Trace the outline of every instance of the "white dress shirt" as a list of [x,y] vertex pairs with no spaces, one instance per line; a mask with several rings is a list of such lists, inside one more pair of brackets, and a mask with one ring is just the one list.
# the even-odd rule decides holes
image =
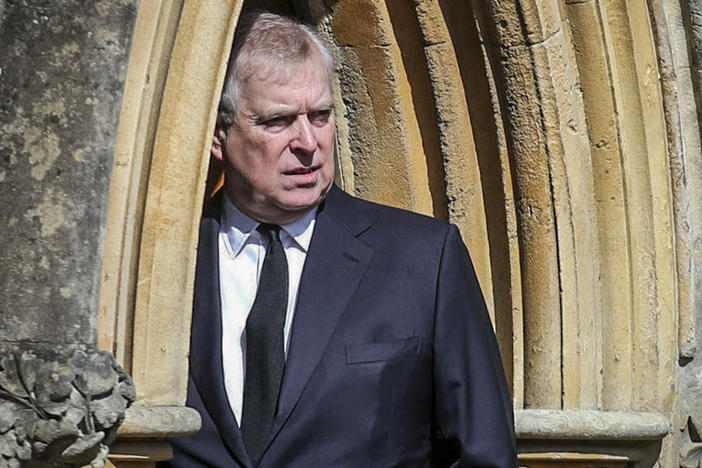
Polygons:
[[[246,321],[254,301],[266,249],[266,241],[256,229],[259,223],[243,213],[225,196],[223,200],[224,207],[218,243],[219,251],[219,285],[221,301],[222,331],[222,358],[225,387],[230,406],[239,425],[241,421],[245,373],[246,345]],[[312,210],[303,217],[291,223],[281,226],[280,237],[285,252],[288,265],[289,281],[288,300],[284,330],[284,351],[286,356],[300,279],[315,224],[316,210]]]

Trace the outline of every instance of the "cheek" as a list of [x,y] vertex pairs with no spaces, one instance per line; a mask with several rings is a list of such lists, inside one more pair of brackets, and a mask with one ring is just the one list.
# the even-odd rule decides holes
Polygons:
[[335,123],[332,120],[323,131],[322,136],[323,140],[326,145],[333,146],[336,129]]
[[335,171],[335,161],[332,153],[331,152],[328,156],[326,161],[322,169],[323,175],[327,180],[332,179]]
[[238,158],[237,164],[244,173],[255,174],[272,170],[276,167],[279,160],[280,152],[278,148],[282,146],[272,138],[259,138],[243,142],[241,148],[245,148],[248,150],[238,153],[242,156]]

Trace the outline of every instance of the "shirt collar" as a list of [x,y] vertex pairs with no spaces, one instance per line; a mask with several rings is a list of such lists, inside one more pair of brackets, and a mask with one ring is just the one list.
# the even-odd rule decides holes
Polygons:
[[[256,233],[256,229],[260,223],[239,210],[225,193],[224,200],[224,207],[222,218],[221,231],[227,235],[232,256],[236,256],[252,235]],[[300,218],[292,222],[281,225],[281,230],[284,234],[280,237],[285,248],[292,243],[299,247],[302,251],[307,252],[310,245],[315,223],[317,207]]]

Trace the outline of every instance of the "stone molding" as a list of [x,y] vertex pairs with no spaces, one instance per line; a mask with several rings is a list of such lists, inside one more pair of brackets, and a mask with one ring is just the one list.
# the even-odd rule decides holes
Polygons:
[[182,406],[142,406],[136,405],[127,410],[124,423],[119,428],[117,441],[111,446],[108,458],[111,467],[132,467],[136,466],[153,467],[156,462],[172,459],[173,453],[172,448],[165,438],[170,437],[182,437],[195,434],[201,428],[201,419],[199,413],[194,409]]
[[183,406],[134,406],[127,409],[124,422],[117,431],[120,438],[141,438],[164,437],[183,437],[196,434],[201,426],[201,416],[195,409]]
[[520,465],[531,468],[564,467],[581,468],[595,466],[605,468],[645,468],[670,465],[656,465],[664,439],[671,433],[671,425],[669,419],[661,413],[649,412],[585,410],[550,410],[528,409],[515,411],[515,422]]
[[670,420],[660,413],[613,411],[583,410],[550,410],[528,409],[515,411],[515,425],[517,437],[521,439],[567,439],[590,440],[660,440],[670,432]]
[[0,353],[0,467],[65,467],[87,465],[98,468],[105,464],[108,445],[116,438],[117,429],[123,420],[127,408],[135,398],[135,390],[131,379],[108,352],[76,349],[62,350],[16,350]]

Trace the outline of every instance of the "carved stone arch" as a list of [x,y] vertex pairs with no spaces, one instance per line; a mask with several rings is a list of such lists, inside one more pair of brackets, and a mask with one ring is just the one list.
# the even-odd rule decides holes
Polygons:
[[[661,1],[477,0],[257,0],[154,0],[140,4],[130,59],[111,185],[100,306],[99,346],[112,351],[134,378],[143,415],[164,405],[184,404],[197,227],[207,178],[210,136],[231,41],[241,9],[265,8],[296,15],[315,25],[338,49],[338,184],[359,196],[456,222],[472,254],[500,343],[513,394],[523,465],[555,466],[559,463],[645,464],[659,456],[660,440],[670,429],[677,356],[694,357],[694,315],[691,303],[691,238],[684,173],[689,152],[699,160],[699,142],[690,136],[697,122],[680,121],[670,83],[679,84],[671,57],[682,52],[666,41],[667,21],[680,17],[680,9]],[[123,436],[167,435],[168,429],[130,425],[129,418]],[[674,459],[670,442],[664,442],[662,464]],[[675,133],[676,125],[689,129],[684,136]]]
[[115,465],[139,463],[148,466],[171,457],[170,448],[163,437],[192,433],[200,428],[199,415],[184,407],[186,392],[192,295],[199,221],[204,193],[215,114],[230,47],[241,5],[241,1],[158,0],[140,3],[132,42],[112,175],[105,238],[99,313],[98,347],[111,351],[133,377],[137,390],[137,403],[129,410],[117,444],[111,448],[110,460]]
[[99,345],[112,351],[132,375],[138,388],[137,401],[145,405],[182,404],[185,400],[193,278],[198,229],[209,157],[209,147],[222,80],[241,2],[201,1],[142,1],[138,13],[118,134],[118,141],[111,184],[101,292]]
[[[263,2],[191,2],[150,2],[140,7],[132,49],[112,179],[100,311],[100,347],[112,350],[136,380],[139,402],[146,405],[179,404],[184,400],[192,279],[199,214],[208,164],[209,136],[230,43],[240,10],[260,7]],[[490,256],[485,208],[504,209],[503,193],[485,202],[481,185],[503,186],[501,166],[484,162],[501,159],[492,118],[479,118],[478,135],[490,134],[480,139],[482,164],[478,159],[470,114],[479,115],[482,111],[469,108],[465,94],[472,80],[487,89],[486,77],[467,76],[465,86],[455,86],[453,80],[471,72],[465,50],[454,51],[451,35],[473,34],[443,20],[452,13],[471,10],[458,2],[425,6],[381,1],[333,2],[333,6],[298,1],[291,7],[284,2],[270,2],[269,9],[298,14],[313,22],[338,46],[340,59],[337,98],[339,105],[339,184],[360,196],[447,219],[459,225],[470,249],[493,316],[491,271],[500,255]],[[511,357],[511,305],[503,316],[505,353]],[[480,56],[479,45],[475,36],[469,54]],[[507,246],[507,226],[501,225],[501,242]],[[488,93],[475,93],[484,101]]]
[[[676,359],[687,356],[695,340],[690,301],[690,224],[684,172],[689,166],[680,159],[699,156],[699,145],[681,143],[686,138],[697,139],[698,129],[682,133],[681,128],[699,127],[695,119],[681,119],[681,108],[688,106],[675,93],[691,93],[691,82],[686,81],[684,41],[671,39],[671,27],[684,36],[680,6],[658,1],[619,1],[520,0],[473,2],[494,82],[513,175],[522,286],[524,369],[523,409],[516,412],[523,461],[548,462],[549,456],[523,452],[589,451],[581,445],[586,437],[601,440],[600,455],[623,456],[621,462],[644,466],[676,464],[676,435],[667,434],[675,390]],[[626,450],[617,450],[615,440],[641,439]],[[576,462],[577,457],[559,453],[556,463]],[[618,419],[628,436],[610,424]],[[598,430],[582,430],[596,419]],[[615,467],[618,461],[601,461]]]
[[[493,299],[492,289],[511,290],[520,286],[514,280],[516,251],[508,233],[515,214],[505,213],[503,188],[511,186],[505,152],[500,146],[492,116],[480,109],[489,99],[487,75],[477,72],[470,62],[483,59],[474,22],[466,32],[451,16],[473,13],[464,2],[427,2],[411,3],[375,1],[302,2],[179,1],[141,2],[132,47],[111,184],[100,306],[99,347],[111,350],[134,378],[137,389],[137,404],[150,411],[168,404],[177,407],[185,401],[192,287],[198,223],[207,175],[210,136],[230,44],[240,11],[262,6],[286,13],[295,13],[314,23],[338,48],[340,60],[336,98],[339,105],[339,184],[360,196],[447,219],[458,225],[470,249],[504,350],[506,368],[512,381],[513,296],[509,294]],[[147,428],[135,429],[128,419],[123,435],[148,434]],[[487,225],[486,210],[502,213],[498,224]],[[453,44],[467,39],[472,46],[454,50]],[[471,107],[465,94],[471,89],[477,104]]]

